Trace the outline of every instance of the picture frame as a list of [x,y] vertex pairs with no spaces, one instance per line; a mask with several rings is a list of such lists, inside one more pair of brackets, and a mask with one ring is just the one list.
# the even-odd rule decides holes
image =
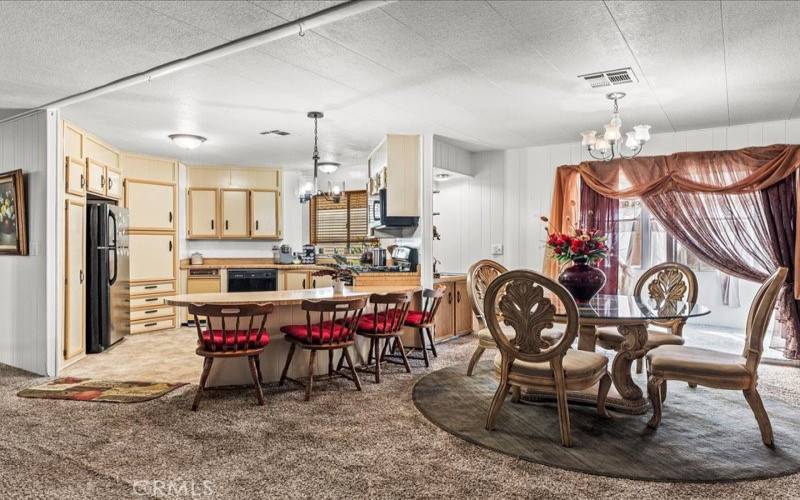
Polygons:
[[24,178],[22,170],[18,169],[10,172],[0,173],[0,255],[28,255],[26,204]]

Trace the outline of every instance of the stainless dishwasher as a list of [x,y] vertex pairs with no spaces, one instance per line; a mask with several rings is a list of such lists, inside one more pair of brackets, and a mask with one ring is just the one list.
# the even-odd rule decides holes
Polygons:
[[274,269],[229,269],[227,283],[229,292],[277,291],[277,275],[278,271]]

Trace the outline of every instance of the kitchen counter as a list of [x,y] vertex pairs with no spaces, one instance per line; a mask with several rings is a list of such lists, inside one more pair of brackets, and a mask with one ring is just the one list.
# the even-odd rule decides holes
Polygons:
[[165,299],[166,304],[185,307],[191,304],[215,304],[219,305],[236,304],[264,304],[269,303],[280,306],[299,305],[305,300],[314,300],[348,298],[368,296],[373,293],[383,293],[416,292],[421,290],[420,286],[411,285],[407,286],[364,286],[346,287],[343,293],[335,295],[332,287],[311,289],[253,292],[192,294],[171,296]]
[[437,278],[434,278],[434,284],[454,282],[462,281],[466,280],[466,274],[444,274]]
[[330,267],[318,264],[276,264],[271,262],[267,263],[235,263],[213,264],[206,263],[199,265],[195,265],[181,262],[181,269],[191,269],[195,270],[200,269],[266,269],[289,270],[294,270],[313,271],[325,269],[330,269]]

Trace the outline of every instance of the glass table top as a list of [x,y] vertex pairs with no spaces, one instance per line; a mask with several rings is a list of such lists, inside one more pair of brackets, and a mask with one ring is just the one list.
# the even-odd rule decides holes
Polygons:
[[[590,302],[583,304],[578,304],[578,313],[581,318],[614,319],[641,319],[646,321],[653,320],[662,320],[683,319],[707,315],[712,311],[700,303],[690,303],[682,301],[666,300],[658,301],[646,298],[624,295],[596,295]],[[559,301],[555,301],[557,311],[555,316],[564,316],[563,307]]]

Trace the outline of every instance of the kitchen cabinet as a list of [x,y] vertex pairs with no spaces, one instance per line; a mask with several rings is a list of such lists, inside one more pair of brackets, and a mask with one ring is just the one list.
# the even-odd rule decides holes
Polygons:
[[249,231],[248,203],[249,197],[249,191],[241,189],[221,189],[221,213],[222,225],[221,234],[222,238],[246,238],[250,236]]
[[129,210],[129,230],[158,231],[175,231],[175,183],[126,178],[125,183],[125,191],[124,204]]
[[80,158],[69,156],[67,156],[65,164],[66,172],[65,171],[66,192],[78,196],[85,196],[86,192],[86,162]]
[[123,186],[122,175],[119,170],[108,167],[106,169],[106,197],[118,200],[122,198],[122,191]]
[[129,236],[129,244],[130,254],[135,257],[131,259],[130,278],[131,282],[156,281],[174,280],[176,278],[175,261],[176,241],[175,234],[147,233],[139,233],[131,232]]
[[472,310],[467,290],[466,280],[455,282],[454,326],[456,335],[460,335],[468,333],[472,331]]
[[333,278],[330,276],[311,276],[314,272],[310,273],[311,287],[312,288],[327,288],[333,286]]
[[250,190],[250,219],[251,223],[250,232],[252,238],[278,239],[282,236],[279,225],[280,221],[280,192],[276,190]]
[[102,196],[106,196],[106,172],[107,168],[105,164],[99,162],[91,158],[87,158],[87,190],[88,192]]
[[283,290],[300,290],[308,288],[310,283],[308,271],[283,271]]
[[66,204],[65,227],[65,307],[63,350],[64,360],[69,360],[85,352],[85,298],[86,294],[85,271],[85,207],[83,200],[67,199]]
[[217,238],[219,228],[217,211],[218,195],[218,190],[209,188],[190,188],[188,191],[188,225],[187,229],[189,238]]
[[419,178],[421,170],[421,158],[420,151],[421,139],[419,135],[409,135],[391,134],[386,136],[379,146],[375,148],[368,159],[369,171],[371,177],[369,191],[374,192],[380,189],[386,189],[386,216],[391,217],[420,217],[420,193]]
[[454,321],[455,319],[454,309],[456,298],[455,287],[454,283],[441,284],[446,287],[446,291],[438,310],[434,320],[434,330],[436,339],[451,337],[454,335],[455,329]]

